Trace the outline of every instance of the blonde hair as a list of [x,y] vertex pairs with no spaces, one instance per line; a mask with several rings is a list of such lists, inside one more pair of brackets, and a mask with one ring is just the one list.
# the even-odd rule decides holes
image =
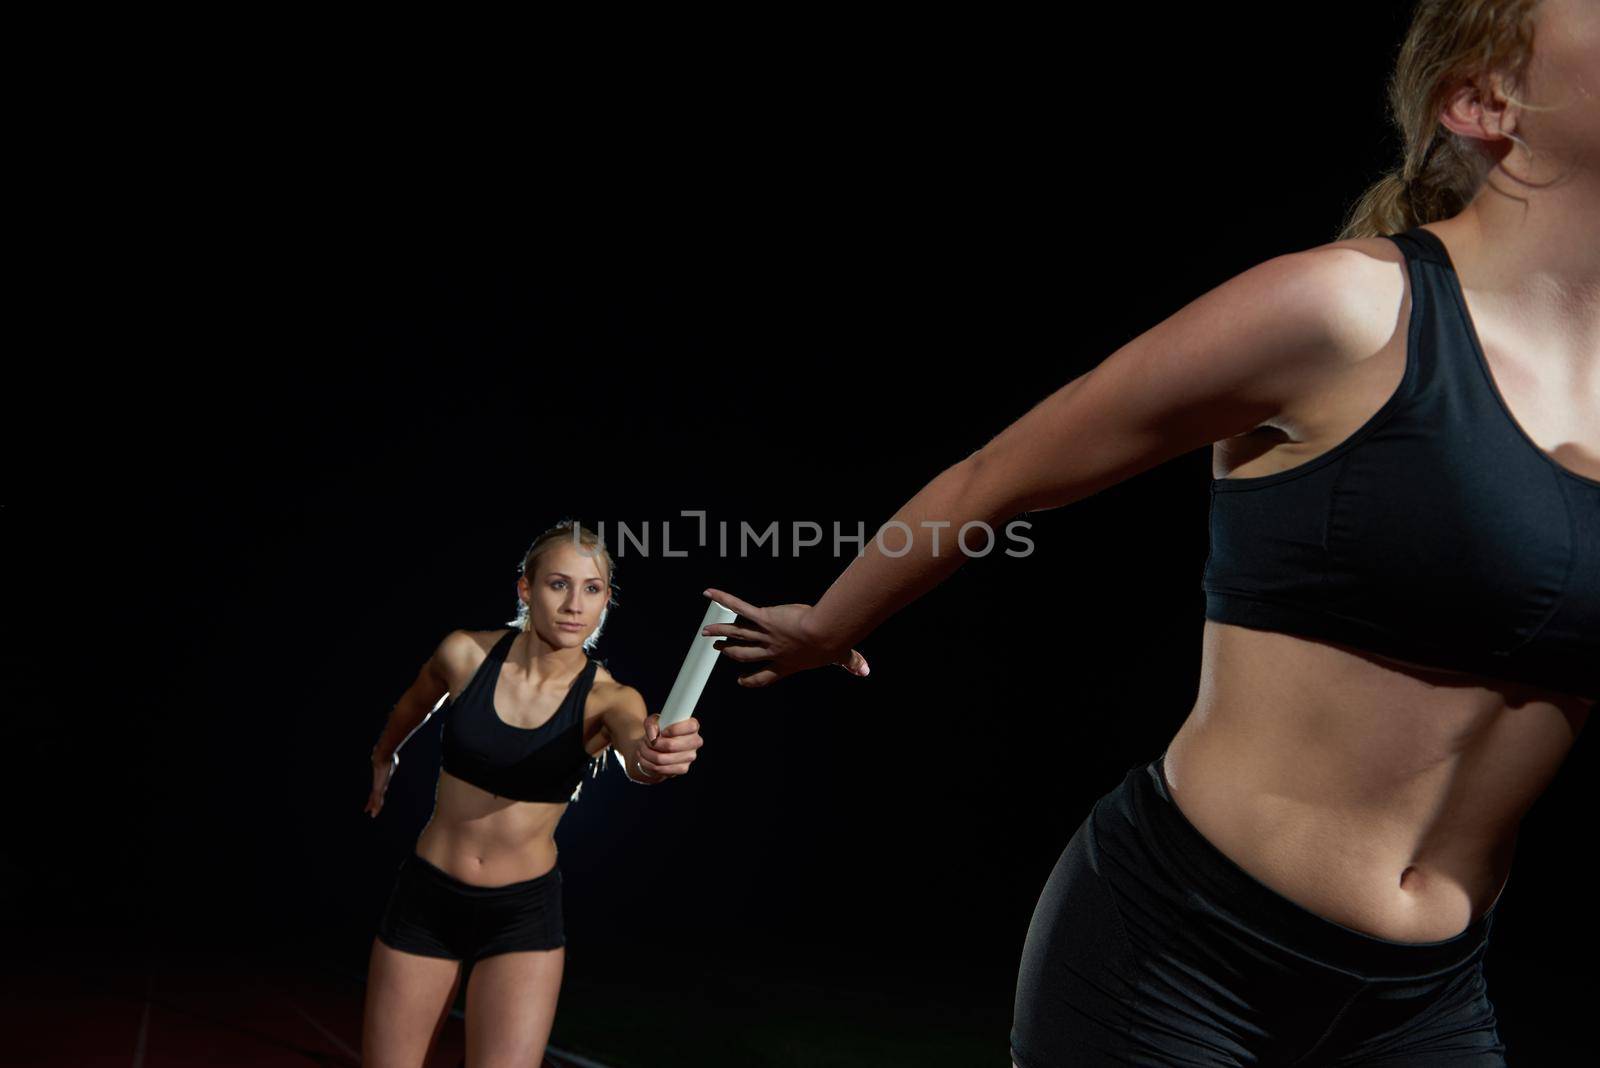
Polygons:
[[[1474,139],[1457,135],[1439,123],[1440,112],[1459,86],[1499,72],[1503,91],[1512,103],[1529,110],[1546,110],[1510,96],[1511,88],[1520,89],[1533,53],[1534,15],[1541,0],[1418,0],[1387,87],[1389,115],[1402,140],[1402,163],[1368,188],[1347,213],[1337,240],[1397,233],[1458,214],[1470,203],[1493,164]],[[1508,136],[1530,152],[1526,143],[1508,132]]]
[[[531,583],[536,576],[538,559],[564,539],[603,562],[604,572],[608,588],[607,605],[602,610],[599,622],[582,647],[591,652],[600,638],[610,609],[619,605],[616,595],[619,589],[613,580],[615,564],[601,537],[593,531],[572,519],[564,519],[537,536],[525,553],[518,568],[519,577],[526,576]],[[532,625],[528,605],[519,598],[517,615],[506,624],[526,631]]]

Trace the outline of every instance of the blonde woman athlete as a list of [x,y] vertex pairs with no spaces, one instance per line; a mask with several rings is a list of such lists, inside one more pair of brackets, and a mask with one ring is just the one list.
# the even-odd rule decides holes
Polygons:
[[570,800],[577,800],[585,767],[601,766],[609,749],[617,750],[632,781],[657,784],[688,772],[702,741],[693,717],[661,730],[636,689],[618,682],[589,654],[613,605],[613,561],[593,532],[567,521],[540,535],[524,556],[517,585],[519,616],[508,630],[451,632],[398,703],[373,753],[373,785],[366,811],[377,815],[401,746],[447,692],[436,809],[398,873],[372,945],[363,1036],[365,1068],[417,1068],[424,1064],[454,1001],[464,964],[471,968],[466,990],[465,1041],[469,1068],[517,1068],[541,1063],[556,1011],[565,955],[561,876],[553,834]]

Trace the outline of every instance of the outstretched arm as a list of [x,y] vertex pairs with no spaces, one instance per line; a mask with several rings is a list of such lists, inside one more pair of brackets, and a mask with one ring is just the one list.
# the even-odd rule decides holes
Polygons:
[[[1267,260],[1206,293],[1038,403],[979,450],[943,471],[896,512],[891,522],[904,523],[915,535],[904,555],[886,555],[872,538],[814,607],[799,605],[757,608],[715,589],[707,594],[740,612],[747,620],[709,629],[731,640],[718,648],[736,661],[772,660],[773,667],[740,678],[741,685],[763,686],[795,670],[838,660],[882,622],[952,574],[966,560],[953,538],[965,523],[977,521],[996,527],[1019,513],[1069,504],[1202,445],[1250,431],[1284,412],[1291,402],[1325,385],[1370,350],[1372,312],[1362,307],[1361,271],[1370,269],[1370,256],[1349,247],[1324,246]],[[903,528],[883,538],[893,553],[906,543]],[[939,523],[939,555],[926,523]]]
[[654,784],[687,772],[703,742],[697,720],[692,717],[672,724],[663,732],[659,727],[659,714],[648,714],[644,697],[632,686],[620,686],[616,699],[608,704],[603,714],[603,722],[612,745],[623,758],[625,770],[630,778],[641,783]]

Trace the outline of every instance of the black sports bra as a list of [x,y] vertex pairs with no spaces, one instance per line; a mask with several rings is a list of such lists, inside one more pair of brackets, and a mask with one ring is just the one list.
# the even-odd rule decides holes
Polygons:
[[1445,246],[1434,234],[1420,227],[1389,236],[1406,257],[1411,296],[1404,375],[1390,399],[1345,441],[1294,468],[1262,476],[1211,480],[1210,552],[1202,572],[1206,619],[1340,642],[1398,659],[1521,682],[1594,700],[1600,697],[1600,482],[1560,466],[1522,431],[1494,384]]
[[584,768],[593,759],[596,772],[603,764],[605,752],[591,759],[585,749],[583,738],[584,708],[599,665],[592,657],[571,685],[561,705],[547,721],[536,728],[520,728],[504,722],[494,708],[494,696],[506,653],[520,631],[513,628],[498,640],[461,693],[447,703],[442,736],[442,767],[451,774],[499,796],[521,801],[565,802],[578,800]]

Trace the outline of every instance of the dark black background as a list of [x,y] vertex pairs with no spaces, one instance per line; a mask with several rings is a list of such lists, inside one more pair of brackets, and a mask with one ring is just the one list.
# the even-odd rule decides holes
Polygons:
[[[1299,12],[1293,25],[1221,10],[1154,17],[1137,5],[1067,35],[1024,26],[885,28],[778,59],[775,30],[725,58],[633,80],[594,66],[579,76],[450,81],[429,67],[304,85],[242,80],[214,93],[151,74],[154,111],[113,98],[99,115],[105,170],[67,182],[69,209],[36,279],[65,297],[49,336],[15,370],[6,500],[11,822],[1,854],[17,934],[40,953],[158,955],[197,949],[360,974],[392,875],[428,818],[438,769],[438,717],[411,739],[381,818],[365,817],[369,750],[395,700],[448,629],[496,627],[513,615],[515,567],[531,537],[561,517],[672,529],[687,558],[620,558],[619,598],[597,654],[659,708],[713,584],[757,603],[816,600],[845,563],[824,549],[732,560],[692,546],[691,508],[732,523],[881,524],[925,483],[1064,383],[1209,288],[1267,257],[1332,240],[1347,204],[1395,157],[1381,87],[1404,23],[1391,4]],[[866,640],[870,679],[821,670],[746,692],[721,664],[698,709],[706,744],[687,779],[647,790],[609,768],[560,824],[571,976],[554,1038],[627,1064],[680,1063],[635,1052],[648,1006],[687,996],[695,1011],[667,1022],[704,1043],[692,1064],[782,1064],[790,1037],[884,1046],[875,1063],[1003,1063],[1018,955],[1036,897],[1057,855],[1094,800],[1163,748],[1193,703],[1199,665],[1209,450],[1198,450],[1067,508],[1029,515],[1032,556],[977,559]],[[1506,1040],[1530,1064],[1576,1040],[1595,938],[1584,857],[1593,751],[1582,740],[1525,824],[1486,970]]]

